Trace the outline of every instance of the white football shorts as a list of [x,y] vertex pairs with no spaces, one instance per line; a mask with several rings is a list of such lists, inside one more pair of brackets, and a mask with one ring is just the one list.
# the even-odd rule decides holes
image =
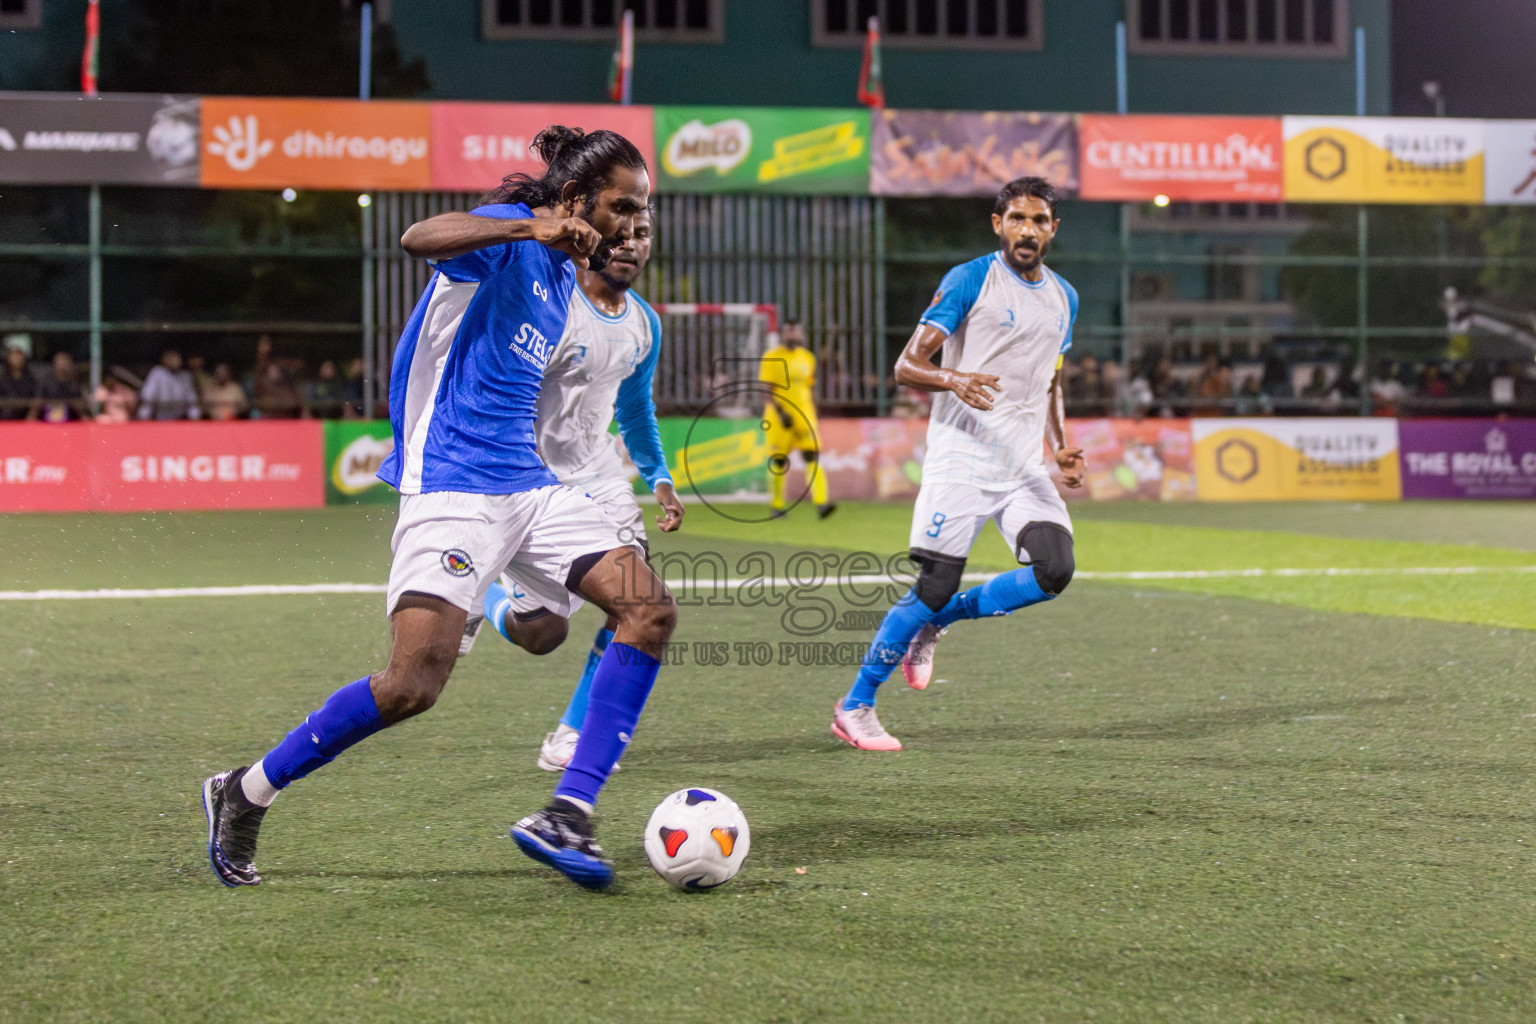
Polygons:
[[580,556],[626,546],[616,525],[595,501],[579,490],[563,485],[552,485],[512,495],[489,495],[460,492],[437,492],[402,496],[399,519],[393,537],[393,557],[387,593],[387,610],[392,615],[402,594],[411,591],[438,597],[472,614],[480,614],[485,592],[500,573],[509,569],[543,594],[571,598],[564,586],[573,562]]
[[1030,564],[1028,553],[1015,548],[1019,532],[1030,522],[1056,523],[1070,532],[1073,527],[1065,504],[1049,475],[1030,475],[1014,490],[985,490],[969,484],[946,482],[922,485],[917,496],[909,542],[911,549],[930,552],[956,559],[966,559],[988,520],[993,521],[1021,564]]

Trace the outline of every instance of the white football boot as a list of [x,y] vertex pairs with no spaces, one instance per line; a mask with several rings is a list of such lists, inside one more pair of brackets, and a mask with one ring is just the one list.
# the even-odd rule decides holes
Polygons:
[[886,731],[879,721],[874,708],[869,706],[844,711],[840,697],[834,707],[834,717],[831,728],[836,736],[858,749],[877,751],[898,751],[902,749],[901,742]]
[[471,615],[467,617],[459,647],[458,656],[462,658],[470,652],[474,645],[479,632],[485,621],[485,617],[481,615]]
[[926,690],[932,677],[934,652],[939,640],[947,631],[947,627],[940,628],[930,623],[923,626],[917,635],[909,645],[901,663],[901,669],[908,686],[916,690]]
[[[574,755],[581,732],[561,722],[555,731],[547,734],[540,750],[537,763],[540,769],[551,772],[564,772]],[[621,767],[619,763],[615,763],[612,772],[618,772]]]

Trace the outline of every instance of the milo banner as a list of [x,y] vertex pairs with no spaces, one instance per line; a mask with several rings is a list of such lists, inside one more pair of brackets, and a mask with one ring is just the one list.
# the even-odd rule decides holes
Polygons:
[[199,102],[196,98],[148,95],[104,95],[89,99],[76,94],[17,93],[0,93],[0,183],[173,185],[196,186],[199,174]]
[[1396,420],[1367,418],[1308,418],[1225,419],[1192,419],[1198,497],[1202,500],[1229,501],[1296,500],[1396,500],[1402,496],[1398,456],[1398,425]]
[[1411,499],[1536,499],[1536,420],[1503,420],[1409,420],[1399,423],[1403,497]]
[[375,476],[379,468],[393,449],[393,435],[388,421],[348,420],[327,420],[324,424],[325,491],[327,504],[371,503],[392,504],[398,501],[398,494]]
[[874,150],[871,157],[870,190],[877,195],[908,196],[994,196],[1005,183],[1022,176],[1046,177],[1062,194],[1074,194],[1079,190],[1077,130],[1069,114],[900,110],[876,111],[872,121]]
[[655,107],[655,136],[660,162],[658,191],[707,193],[758,192],[797,194],[867,194],[869,189],[870,128],[868,111],[861,109],[694,107]]
[[1479,204],[1484,200],[1485,122],[1450,118],[1422,118],[1284,117],[1283,122],[1284,148],[1284,199],[1293,202]]

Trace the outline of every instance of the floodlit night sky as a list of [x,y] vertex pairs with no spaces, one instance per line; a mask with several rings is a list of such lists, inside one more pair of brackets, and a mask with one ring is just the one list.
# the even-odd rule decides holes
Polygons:
[[1421,88],[1425,79],[1442,82],[1447,116],[1511,118],[1536,118],[1536,0],[1394,0],[1392,7],[1393,52],[1392,57],[1393,113],[1399,115],[1429,115],[1435,111]]

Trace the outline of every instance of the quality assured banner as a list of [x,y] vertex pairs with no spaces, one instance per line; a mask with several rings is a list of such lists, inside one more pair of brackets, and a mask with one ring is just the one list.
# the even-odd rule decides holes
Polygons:
[[1399,423],[1403,498],[1414,499],[1536,499],[1536,420],[1418,420]]
[[318,507],[323,501],[320,424],[314,421],[254,421],[246,423],[0,424],[0,511],[128,511]]
[[398,501],[399,494],[376,475],[383,462],[394,449],[394,438],[389,421],[349,420],[329,420],[324,422],[325,495],[327,504],[392,504]]
[[1284,117],[1283,124],[1285,143],[1284,199],[1299,202],[1478,204],[1484,200],[1485,152],[1484,121],[1445,118],[1349,118]]
[[1214,419],[1191,420],[1196,457],[1197,494],[1201,500],[1232,501],[1273,500],[1396,500],[1402,496],[1398,456],[1398,425],[1396,420],[1363,418],[1323,418]]
[[202,101],[203,151],[201,184],[211,188],[272,188],[426,190],[432,187],[429,162],[429,104],[408,102],[208,97]]
[[77,94],[6,93],[0,93],[0,182],[64,184],[197,185],[199,174],[199,102],[196,98],[146,95],[104,95],[89,99]]
[[538,176],[545,166],[529,149],[534,137],[544,128],[554,124],[578,127],[588,132],[600,129],[613,130],[638,146],[649,167],[655,169],[654,114],[647,106],[435,102],[430,105],[430,167],[432,188],[444,191],[489,191],[508,174],[520,172]]
[[1279,201],[1282,195],[1283,139],[1279,118],[1083,115],[1079,125],[1081,156],[1081,195],[1086,199],[1142,201],[1164,195],[1175,201]]
[[868,194],[870,170],[870,118],[866,109],[691,107],[655,107],[655,133],[660,169],[655,183],[659,191],[710,193],[759,192],[798,194]]
[[993,196],[1006,183],[1023,175],[1047,178],[1062,195],[1078,192],[1077,133],[1073,117],[1066,114],[884,110],[873,114],[870,187],[873,194],[899,196]]
[[1536,204],[1536,120],[1484,122],[1485,140],[1485,202],[1492,205],[1509,204]]

